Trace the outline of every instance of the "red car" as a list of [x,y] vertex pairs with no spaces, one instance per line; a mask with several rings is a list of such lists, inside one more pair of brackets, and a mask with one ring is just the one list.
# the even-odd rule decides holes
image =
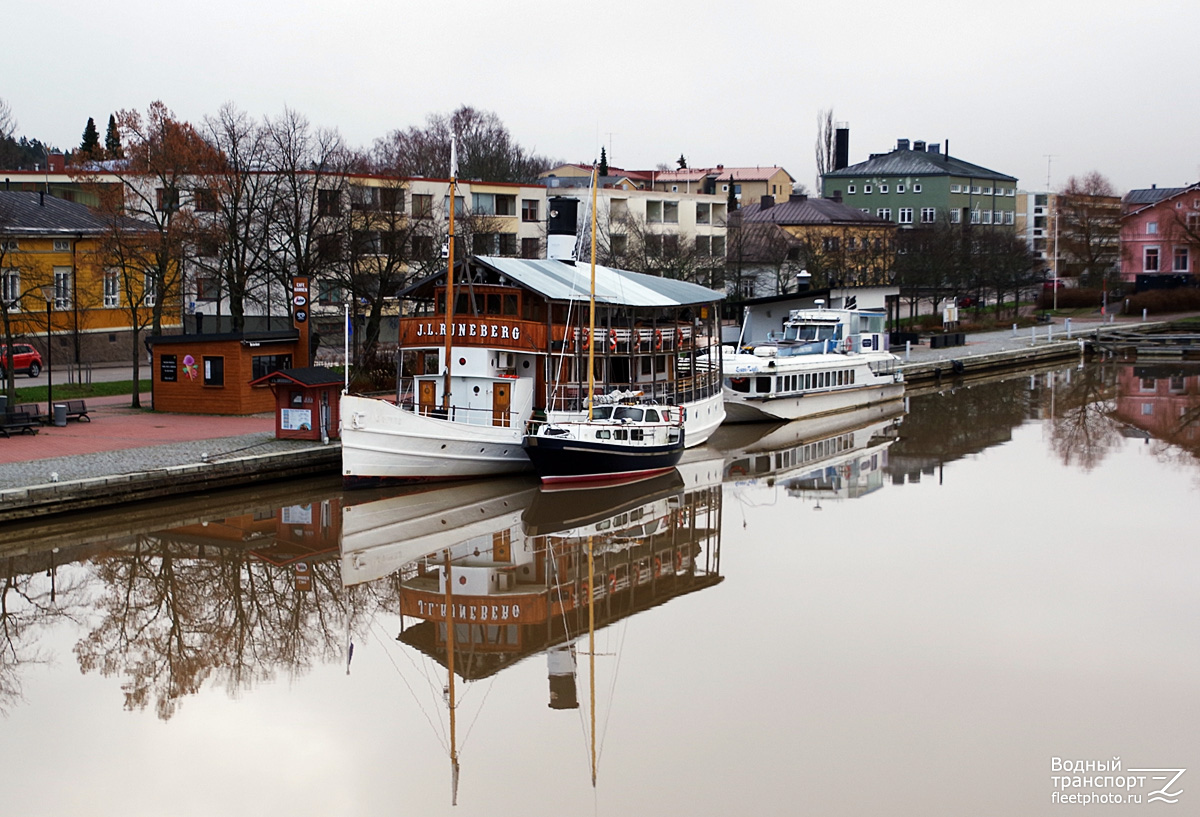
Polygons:
[[43,366],[42,359],[39,352],[29,344],[14,344],[10,349],[8,354],[0,358],[0,378],[6,377],[7,371],[10,366],[14,372],[26,373],[31,378],[38,376],[42,370]]

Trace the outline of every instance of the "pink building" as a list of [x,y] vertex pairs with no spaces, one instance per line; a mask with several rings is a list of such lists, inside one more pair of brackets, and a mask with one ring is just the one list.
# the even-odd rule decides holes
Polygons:
[[1121,255],[1121,276],[1123,281],[1134,283],[1138,276],[1174,276],[1191,275],[1196,272],[1200,254],[1200,183],[1180,188],[1151,188],[1131,191],[1123,198],[1120,235]]

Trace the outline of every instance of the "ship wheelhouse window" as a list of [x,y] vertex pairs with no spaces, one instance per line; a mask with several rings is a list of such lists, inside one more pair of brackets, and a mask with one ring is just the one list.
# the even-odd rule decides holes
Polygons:
[[773,378],[768,376],[760,376],[755,378],[756,382],[755,391],[760,394],[770,393],[772,385]]
[[612,418],[613,406],[600,406],[598,407],[593,407],[592,414],[594,420],[608,420]]
[[661,421],[658,411],[653,409],[648,409],[645,413],[645,420],[648,422],[652,422],[656,423]]

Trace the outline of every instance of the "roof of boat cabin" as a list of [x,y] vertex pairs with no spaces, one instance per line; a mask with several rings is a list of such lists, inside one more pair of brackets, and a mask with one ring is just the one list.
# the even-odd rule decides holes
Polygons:
[[[706,304],[723,299],[726,294],[693,283],[608,267],[597,264],[595,301],[601,304],[636,307],[667,307]],[[590,266],[586,264],[547,259],[527,259],[507,257],[475,256],[471,262],[487,268],[552,301],[589,301]],[[415,283],[397,294],[403,297],[437,282],[445,275],[440,273]]]

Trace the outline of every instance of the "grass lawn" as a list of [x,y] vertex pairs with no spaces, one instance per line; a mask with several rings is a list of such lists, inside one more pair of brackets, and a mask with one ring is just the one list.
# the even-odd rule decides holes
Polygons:
[[[53,389],[55,400],[84,399],[95,397],[132,394],[134,382],[129,381],[98,382],[90,385],[72,384],[56,384]],[[46,386],[15,388],[16,403],[34,403],[48,401],[48,390]],[[139,381],[141,393],[150,392],[151,383],[148,379]]]

